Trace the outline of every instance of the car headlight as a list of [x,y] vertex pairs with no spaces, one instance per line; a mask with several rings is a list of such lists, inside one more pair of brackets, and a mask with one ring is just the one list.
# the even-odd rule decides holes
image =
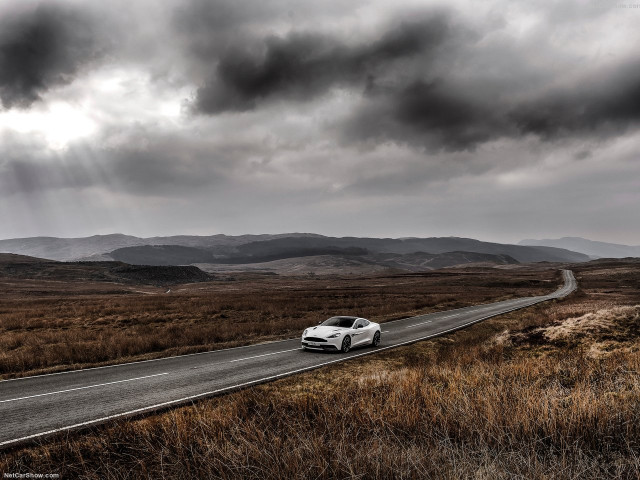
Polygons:
[[305,329],[303,333],[303,336],[306,336],[308,329]]
[[336,338],[340,336],[341,334],[341,332],[336,332],[338,333],[335,333],[327,337],[328,338]]

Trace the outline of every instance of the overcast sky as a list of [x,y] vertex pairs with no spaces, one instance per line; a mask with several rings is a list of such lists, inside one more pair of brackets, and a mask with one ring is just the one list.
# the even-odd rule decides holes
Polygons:
[[71,237],[119,232],[141,236],[184,234],[310,232],[341,236],[461,236],[504,242],[571,235],[640,245],[640,9],[616,0],[518,2],[510,1],[365,1],[111,0],[107,2],[3,0],[0,5],[0,238],[46,235]]

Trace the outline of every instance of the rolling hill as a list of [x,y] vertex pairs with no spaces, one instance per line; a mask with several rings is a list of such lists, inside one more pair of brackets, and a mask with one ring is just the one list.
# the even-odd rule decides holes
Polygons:
[[579,237],[564,237],[557,239],[545,239],[541,240],[531,239],[526,239],[519,242],[519,245],[532,246],[546,246],[567,249],[588,255],[593,258],[613,258],[640,257],[640,246],[634,246],[603,242],[590,240]]
[[517,260],[505,255],[480,254],[469,252],[450,252],[439,254],[429,254],[420,252],[408,254],[382,253],[359,255],[312,255],[301,257],[293,257],[264,262],[246,263],[213,263],[195,264],[203,270],[212,273],[223,273],[245,271],[272,273],[283,275],[305,275],[309,274],[320,275],[369,274],[385,271],[401,271],[420,272],[455,266],[489,266],[518,264]]
[[[76,238],[38,237],[0,241],[0,252],[5,252],[62,261],[117,261],[134,265],[174,266],[200,264],[250,265],[294,258],[332,256],[371,264],[376,264],[391,268],[413,269],[418,268],[427,269],[478,262],[500,264],[513,261],[522,263],[545,262],[576,263],[590,260],[588,255],[557,247],[501,244],[457,237],[406,238],[329,237],[315,234],[293,233],[292,234],[228,236],[224,235],[202,236],[179,236],[142,238],[118,234]],[[485,254],[493,257],[477,257]]]
[[177,236],[144,238],[119,234],[100,235],[78,238],[34,237],[0,240],[0,252],[11,253],[60,261],[95,260],[110,260],[109,253],[120,248],[150,245],[174,245],[199,248],[217,248],[222,250],[246,243],[283,237],[307,236],[312,234],[287,233],[275,235],[251,235],[231,236],[223,235],[201,236]]
[[159,286],[200,282],[211,280],[213,277],[194,266],[150,266],[130,265],[119,262],[61,262],[25,256],[9,254],[0,254],[0,277],[22,279],[37,279],[76,282],[108,282],[126,284],[142,284]]
[[420,252],[432,254],[438,254],[450,252],[467,252],[497,255],[507,255],[522,263],[549,261],[547,262],[580,262],[590,260],[587,255],[570,251],[565,249],[543,246],[525,246],[494,243],[465,238],[450,237],[417,238],[395,239],[387,238],[331,237],[314,236],[297,238],[289,237],[247,243],[236,247],[237,256],[248,258],[261,257],[269,255],[283,255],[288,251],[296,249],[332,248],[359,248],[364,249],[371,253],[387,253],[406,254]]

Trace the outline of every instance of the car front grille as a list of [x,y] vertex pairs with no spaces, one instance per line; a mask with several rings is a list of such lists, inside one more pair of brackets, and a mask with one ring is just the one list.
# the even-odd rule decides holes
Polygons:
[[305,337],[304,339],[305,341],[318,342],[327,342],[327,340],[322,338],[316,337]]

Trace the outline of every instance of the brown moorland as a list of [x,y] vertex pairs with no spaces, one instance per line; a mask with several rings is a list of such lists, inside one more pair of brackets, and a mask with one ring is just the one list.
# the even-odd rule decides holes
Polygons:
[[[413,315],[553,291],[561,280],[557,270],[549,267],[504,269],[484,268],[450,269],[417,274],[393,274],[358,277],[279,277],[272,275],[236,274],[208,282],[159,287],[87,280],[78,276],[74,265],[74,277],[67,272],[65,281],[54,280],[52,275],[34,278],[0,277],[0,378],[5,378],[204,351],[297,336],[306,327],[335,314],[352,314],[367,317],[381,322]],[[61,269],[65,265],[56,263],[54,268]]]
[[[0,457],[0,472],[57,472],[65,478],[110,479],[143,478],[266,478],[428,478],[637,479],[640,475],[640,270],[638,264],[613,263],[575,267],[580,289],[568,298],[497,317],[452,334],[348,362],[133,421],[118,421],[75,435],[51,440],[42,445],[7,452]],[[547,333],[570,324],[568,336]],[[575,320],[595,313],[596,321]],[[590,346],[606,342],[606,348],[593,350]]]

